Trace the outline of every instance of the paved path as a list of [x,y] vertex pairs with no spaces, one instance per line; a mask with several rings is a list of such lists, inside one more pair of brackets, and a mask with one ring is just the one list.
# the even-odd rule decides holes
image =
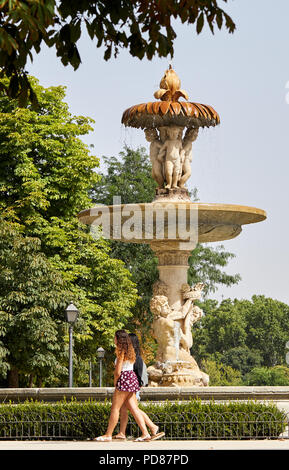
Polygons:
[[138,450],[147,451],[162,450],[167,453],[173,450],[249,450],[289,450],[289,439],[283,440],[279,439],[277,440],[257,440],[235,441],[168,441],[158,441],[142,443],[136,443],[131,441],[121,442],[100,443],[89,441],[4,441],[0,442],[0,450],[88,450],[115,451]]

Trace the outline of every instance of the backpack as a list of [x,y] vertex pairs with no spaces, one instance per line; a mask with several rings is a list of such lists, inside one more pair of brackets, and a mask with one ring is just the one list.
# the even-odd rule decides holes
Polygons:
[[147,386],[148,384],[148,376],[146,364],[143,361],[143,368],[141,377],[142,385],[143,386]]
[[136,360],[134,364],[134,370],[137,376],[140,387],[149,385],[148,384],[148,378],[147,369],[146,365],[142,359],[141,356],[137,356]]

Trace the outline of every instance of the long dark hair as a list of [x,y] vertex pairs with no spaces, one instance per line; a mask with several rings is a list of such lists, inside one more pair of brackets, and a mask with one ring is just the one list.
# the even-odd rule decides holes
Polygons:
[[143,361],[141,357],[140,345],[139,340],[136,334],[132,333],[129,333],[129,336],[135,351],[136,357],[134,364],[134,372],[136,373],[138,380],[140,386],[144,385],[143,384],[141,377],[142,377],[143,367]]
[[128,334],[125,330],[117,330],[115,334],[116,342],[116,355],[119,359],[119,357],[123,357],[124,360],[127,360],[131,362],[135,362],[136,356],[132,342]]
[[140,345],[138,337],[135,333],[129,333],[129,336],[135,351],[136,356],[141,356]]

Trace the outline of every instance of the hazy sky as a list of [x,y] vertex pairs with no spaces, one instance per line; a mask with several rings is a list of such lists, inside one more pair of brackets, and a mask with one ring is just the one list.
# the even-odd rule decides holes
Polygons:
[[[268,217],[266,221],[256,224],[243,226],[243,231],[236,239],[223,242],[225,249],[236,255],[227,268],[227,272],[241,274],[242,280],[237,286],[219,289],[214,298],[250,298],[254,294],[262,294],[289,303],[289,251],[288,247],[289,229],[288,207],[289,141],[289,0],[235,0],[221,6],[231,15],[237,26],[236,32],[232,35],[224,31],[216,31],[214,37],[207,28],[197,37],[195,28],[176,23],[177,36],[173,67],[183,81],[181,87],[189,93],[189,100],[212,105],[220,114],[221,122],[219,127],[201,130],[195,144],[190,186],[197,186],[200,202],[228,203],[252,206],[266,210]],[[64,67],[53,51],[44,48],[28,71],[38,77],[42,86],[63,85],[67,87],[67,101],[73,114],[91,116],[95,121],[95,130],[84,141],[94,145],[94,152],[97,156],[118,154],[126,144],[135,148],[141,145],[149,148],[141,130],[124,128],[120,122],[123,111],[134,104],[153,100],[153,94],[158,88],[160,80],[169,63],[169,59],[139,60],[122,51],[117,58],[105,63],[103,59],[103,49],[98,49],[86,36],[81,42],[80,48],[82,64],[76,72],[70,67]]]

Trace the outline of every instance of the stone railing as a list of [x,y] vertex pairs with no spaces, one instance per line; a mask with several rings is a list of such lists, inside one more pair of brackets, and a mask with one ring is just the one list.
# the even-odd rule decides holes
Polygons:
[[[181,401],[196,398],[206,401],[211,400],[217,401],[236,400],[248,400],[273,401],[283,408],[289,411],[289,386],[265,386],[261,387],[253,386],[243,386],[237,387],[225,386],[215,387],[143,387],[141,390],[141,401],[147,401],[145,400],[156,402],[168,400],[171,401]],[[98,401],[110,400],[114,391],[113,387],[80,387],[76,388],[0,388],[0,403],[16,403],[23,402],[27,400],[34,400],[46,402],[56,402],[64,399],[69,400],[72,398],[81,401],[92,399]]]

